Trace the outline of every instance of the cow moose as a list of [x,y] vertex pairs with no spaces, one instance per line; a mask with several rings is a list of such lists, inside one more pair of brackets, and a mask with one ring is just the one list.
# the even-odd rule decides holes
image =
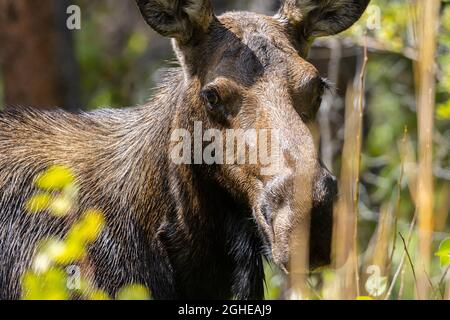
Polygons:
[[[44,237],[63,237],[72,220],[44,215],[29,215],[23,205],[35,191],[33,178],[51,165],[65,165],[73,170],[80,188],[79,209],[97,208],[105,214],[106,225],[98,239],[90,248],[82,268],[88,270],[95,285],[113,295],[124,285],[138,283],[148,286],[156,299],[264,299],[263,259],[271,261],[285,271],[289,270],[290,240],[294,229],[300,224],[309,223],[309,263],[311,268],[330,263],[332,224],[332,204],[337,192],[336,179],[321,163],[311,127],[328,83],[306,59],[310,45],[315,38],[340,33],[355,23],[367,7],[370,0],[285,0],[276,16],[267,16],[246,12],[231,12],[215,16],[210,0],[135,0],[146,22],[160,34],[171,38],[180,67],[168,70],[155,96],[144,106],[121,110],[106,110],[75,114],[62,111],[6,110],[0,113],[0,299],[17,299],[21,297],[20,277],[31,265],[37,242]],[[237,160],[224,163],[174,163],[171,154],[177,145],[173,138],[174,130],[193,133],[199,122],[205,130],[215,130],[224,134],[230,130],[277,130],[279,134],[278,170],[263,175],[262,163],[242,163]]]

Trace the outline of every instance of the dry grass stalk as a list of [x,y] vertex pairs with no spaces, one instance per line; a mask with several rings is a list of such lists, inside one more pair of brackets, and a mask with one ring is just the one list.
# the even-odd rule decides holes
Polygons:
[[335,208],[335,215],[334,238],[336,261],[337,268],[342,268],[337,271],[338,281],[337,290],[338,288],[337,298],[344,299],[355,299],[359,294],[359,271],[357,239],[359,192],[361,153],[363,109],[364,105],[365,81],[366,71],[368,59],[367,46],[365,46],[363,60],[358,84],[353,87],[349,86],[346,99],[346,112],[345,139],[342,158],[342,164],[339,190],[341,194]]
[[445,295],[444,300],[449,300],[450,302],[450,279],[447,284],[447,287]]
[[398,222],[400,207],[403,181],[405,174],[405,162],[406,158],[404,150],[404,147],[408,138],[408,130],[405,126],[403,137],[399,148],[400,152],[400,173],[397,185],[397,197],[394,209],[394,229],[393,234],[391,254],[390,254],[388,271],[391,270],[395,252],[396,250],[397,235],[398,229]]
[[399,296],[401,296],[403,292],[404,284],[404,273],[405,275],[404,265],[408,254],[408,250],[407,249],[411,241],[411,240],[415,226],[416,228],[417,218],[417,214],[415,214],[410,226],[407,239],[405,242],[403,238],[404,250],[400,263],[397,270],[394,275],[393,279],[387,293],[385,297],[385,301],[389,299],[393,291],[398,278],[400,275],[402,276],[401,287],[399,291]]
[[416,71],[418,74],[418,95],[417,100],[419,131],[419,165],[418,180],[417,207],[419,220],[419,247],[418,254],[416,258],[417,280],[417,290],[419,299],[428,299],[430,287],[428,276],[430,269],[431,252],[433,225],[433,168],[432,164],[433,156],[433,126],[435,98],[435,58],[437,43],[437,38],[440,4],[441,0],[422,0],[417,2],[417,14],[418,18],[417,22],[419,60],[416,66]]
[[417,282],[417,278],[414,263],[413,263],[411,255],[410,255],[407,243],[404,237],[400,234],[399,234],[404,246],[404,249],[410,265],[415,283],[416,283],[416,285],[415,287],[417,292],[418,287]]
[[[296,300],[300,300],[309,299],[311,296],[308,283],[309,265],[309,241],[310,219],[306,215],[295,229],[292,236],[290,246],[292,253],[289,269],[290,290],[289,295],[289,299]],[[297,202],[305,204],[305,208],[312,208],[312,179],[302,176],[303,177],[298,176],[294,182],[294,186],[295,198]],[[309,190],[310,192],[305,192],[305,190]],[[312,130],[316,130],[313,127]]]
[[[367,296],[371,296],[374,298],[379,298],[384,292],[375,290],[373,286],[374,282],[368,282],[370,278],[373,278],[373,266],[379,271],[379,276],[384,278],[389,273],[389,249],[391,242],[394,217],[393,216],[393,211],[391,205],[386,204],[381,207],[379,221],[376,232],[375,232],[365,253],[363,272],[361,278],[361,284],[366,284],[364,287],[365,291],[363,295]],[[378,283],[379,287],[378,289],[381,289],[381,283]]]

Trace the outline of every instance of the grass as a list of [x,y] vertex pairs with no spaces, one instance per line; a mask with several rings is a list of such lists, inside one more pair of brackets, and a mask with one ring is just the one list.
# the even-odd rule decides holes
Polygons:
[[[414,72],[416,91],[418,146],[414,145],[406,127],[402,138],[398,137],[399,142],[400,170],[396,188],[393,192],[392,200],[373,212],[379,212],[376,230],[367,247],[363,248],[358,240],[358,233],[362,232],[358,220],[360,207],[362,203],[359,198],[360,192],[361,158],[364,152],[362,146],[363,119],[365,104],[365,82],[367,66],[370,62],[366,44],[363,49],[362,60],[358,78],[354,85],[350,85],[346,97],[344,148],[341,157],[340,188],[340,196],[335,207],[333,268],[322,273],[322,281],[310,281],[318,276],[305,277],[305,282],[301,297],[309,299],[352,299],[364,298],[385,300],[392,299],[450,299],[450,288],[449,267],[440,267],[434,249],[439,242],[445,239],[446,222],[449,212],[449,190],[448,186],[438,190],[434,189],[433,155],[436,82],[436,61],[440,0],[435,0],[411,1],[410,19],[413,29],[416,57],[414,64]],[[410,222],[399,216],[400,206],[406,196],[413,205]],[[297,283],[302,279],[296,278],[296,287],[302,287]]]

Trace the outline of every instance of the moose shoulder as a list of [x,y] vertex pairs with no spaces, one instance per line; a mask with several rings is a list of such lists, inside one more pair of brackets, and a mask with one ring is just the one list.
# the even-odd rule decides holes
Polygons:
[[[80,210],[95,207],[106,215],[106,227],[91,248],[81,271],[90,273],[95,284],[113,295],[124,285],[135,283],[147,285],[156,299],[196,298],[223,299],[234,297],[241,299],[263,299],[263,258],[271,260],[284,270],[289,268],[290,242],[293,231],[301,224],[309,227],[310,268],[329,263],[332,225],[332,203],[336,193],[336,180],[321,164],[310,128],[327,83],[304,58],[314,37],[336,34],[350,27],[363,13],[370,0],[286,0],[278,13],[272,17],[245,12],[234,12],[215,17],[210,0],[135,0],[146,22],[159,33],[172,38],[181,67],[168,72],[155,97],[146,106],[123,110],[106,110],[92,113],[38,112],[30,110],[0,113],[0,299],[20,298],[20,279],[25,270],[30,267],[36,245],[40,239],[50,236],[63,237],[71,222],[43,215],[29,215],[24,210],[24,203],[34,192],[32,182],[35,175],[51,165],[66,165],[75,172],[80,189]],[[261,139],[260,132],[277,132],[268,143],[279,165],[276,170],[264,170],[267,164],[258,157],[242,156],[228,140],[222,150],[216,147],[209,153],[215,160],[223,150],[226,160],[209,162],[195,156],[206,153],[205,141],[221,140],[225,135],[239,141],[241,132],[253,132],[253,139],[244,138],[244,148]],[[200,161],[174,162],[173,151],[179,141],[174,140],[175,131],[190,137],[187,154]],[[195,141],[198,123],[205,133],[200,144]]]

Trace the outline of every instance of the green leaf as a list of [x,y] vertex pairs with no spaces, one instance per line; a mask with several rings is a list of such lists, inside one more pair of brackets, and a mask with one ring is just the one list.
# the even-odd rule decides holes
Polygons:
[[87,210],[83,215],[81,219],[72,227],[67,236],[67,240],[71,242],[79,242],[84,244],[89,243],[95,242],[102,231],[105,223],[104,218],[101,212],[94,210]]
[[127,53],[132,56],[138,56],[142,54],[144,52],[148,45],[148,40],[149,38],[144,34],[140,32],[135,32],[130,36],[126,49]]
[[61,247],[54,249],[59,249],[58,251],[56,250],[53,251],[52,259],[56,262],[62,265],[66,265],[80,261],[86,254],[86,248],[82,243],[65,241],[66,242],[62,242]]
[[34,196],[30,198],[27,202],[25,206],[26,211],[30,213],[39,213],[45,210],[47,210],[52,200],[52,198],[50,194],[45,193],[41,193]]
[[99,211],[93,210],[89,210],[84,213],[82,222],[83,224],[83,231],[85,238],[88,242],[94,242],[98,237],[102,231],[104,226],[105,222],[103,214]]
[[36,182],[35,181],[37,187],[41,189],[49,191],[60,190],[64,188],[73,183],[75,179],[73,174],[71,170],[64,166],[52,166],[47,170],[37,177]]
[[90,300],[99,301],[101,301],[110,300],[110,299],[109,295],[105,292],[101,290],[96,290],[90,294],[89,297]]
[[374,300],[372,297],[368,296],[359,296],[358,295],[357,300],[362,301],[369,301]]
[[150,300],[150,293],[148,289],[144,286],[140,285],[130,285],[123,288],[118,292],[117,296],[117,300]]
[[437,115],[438,119],[443,120],[450,120],[450,100],[447,101],[447,102],[438,106],[437,111]]
[[22,279],[23,293],[23,299],[28,300],[68,300],[70,297],[66,284],[66,273],[60,268],[53,268],[41,274],[38,274],[28,271],[24,275]]
[[439,250],[435,255],[440,258],[440,264],[443,268],[448,266],[449,264],[450,266],[450,237],[442,242],[439,248]]

